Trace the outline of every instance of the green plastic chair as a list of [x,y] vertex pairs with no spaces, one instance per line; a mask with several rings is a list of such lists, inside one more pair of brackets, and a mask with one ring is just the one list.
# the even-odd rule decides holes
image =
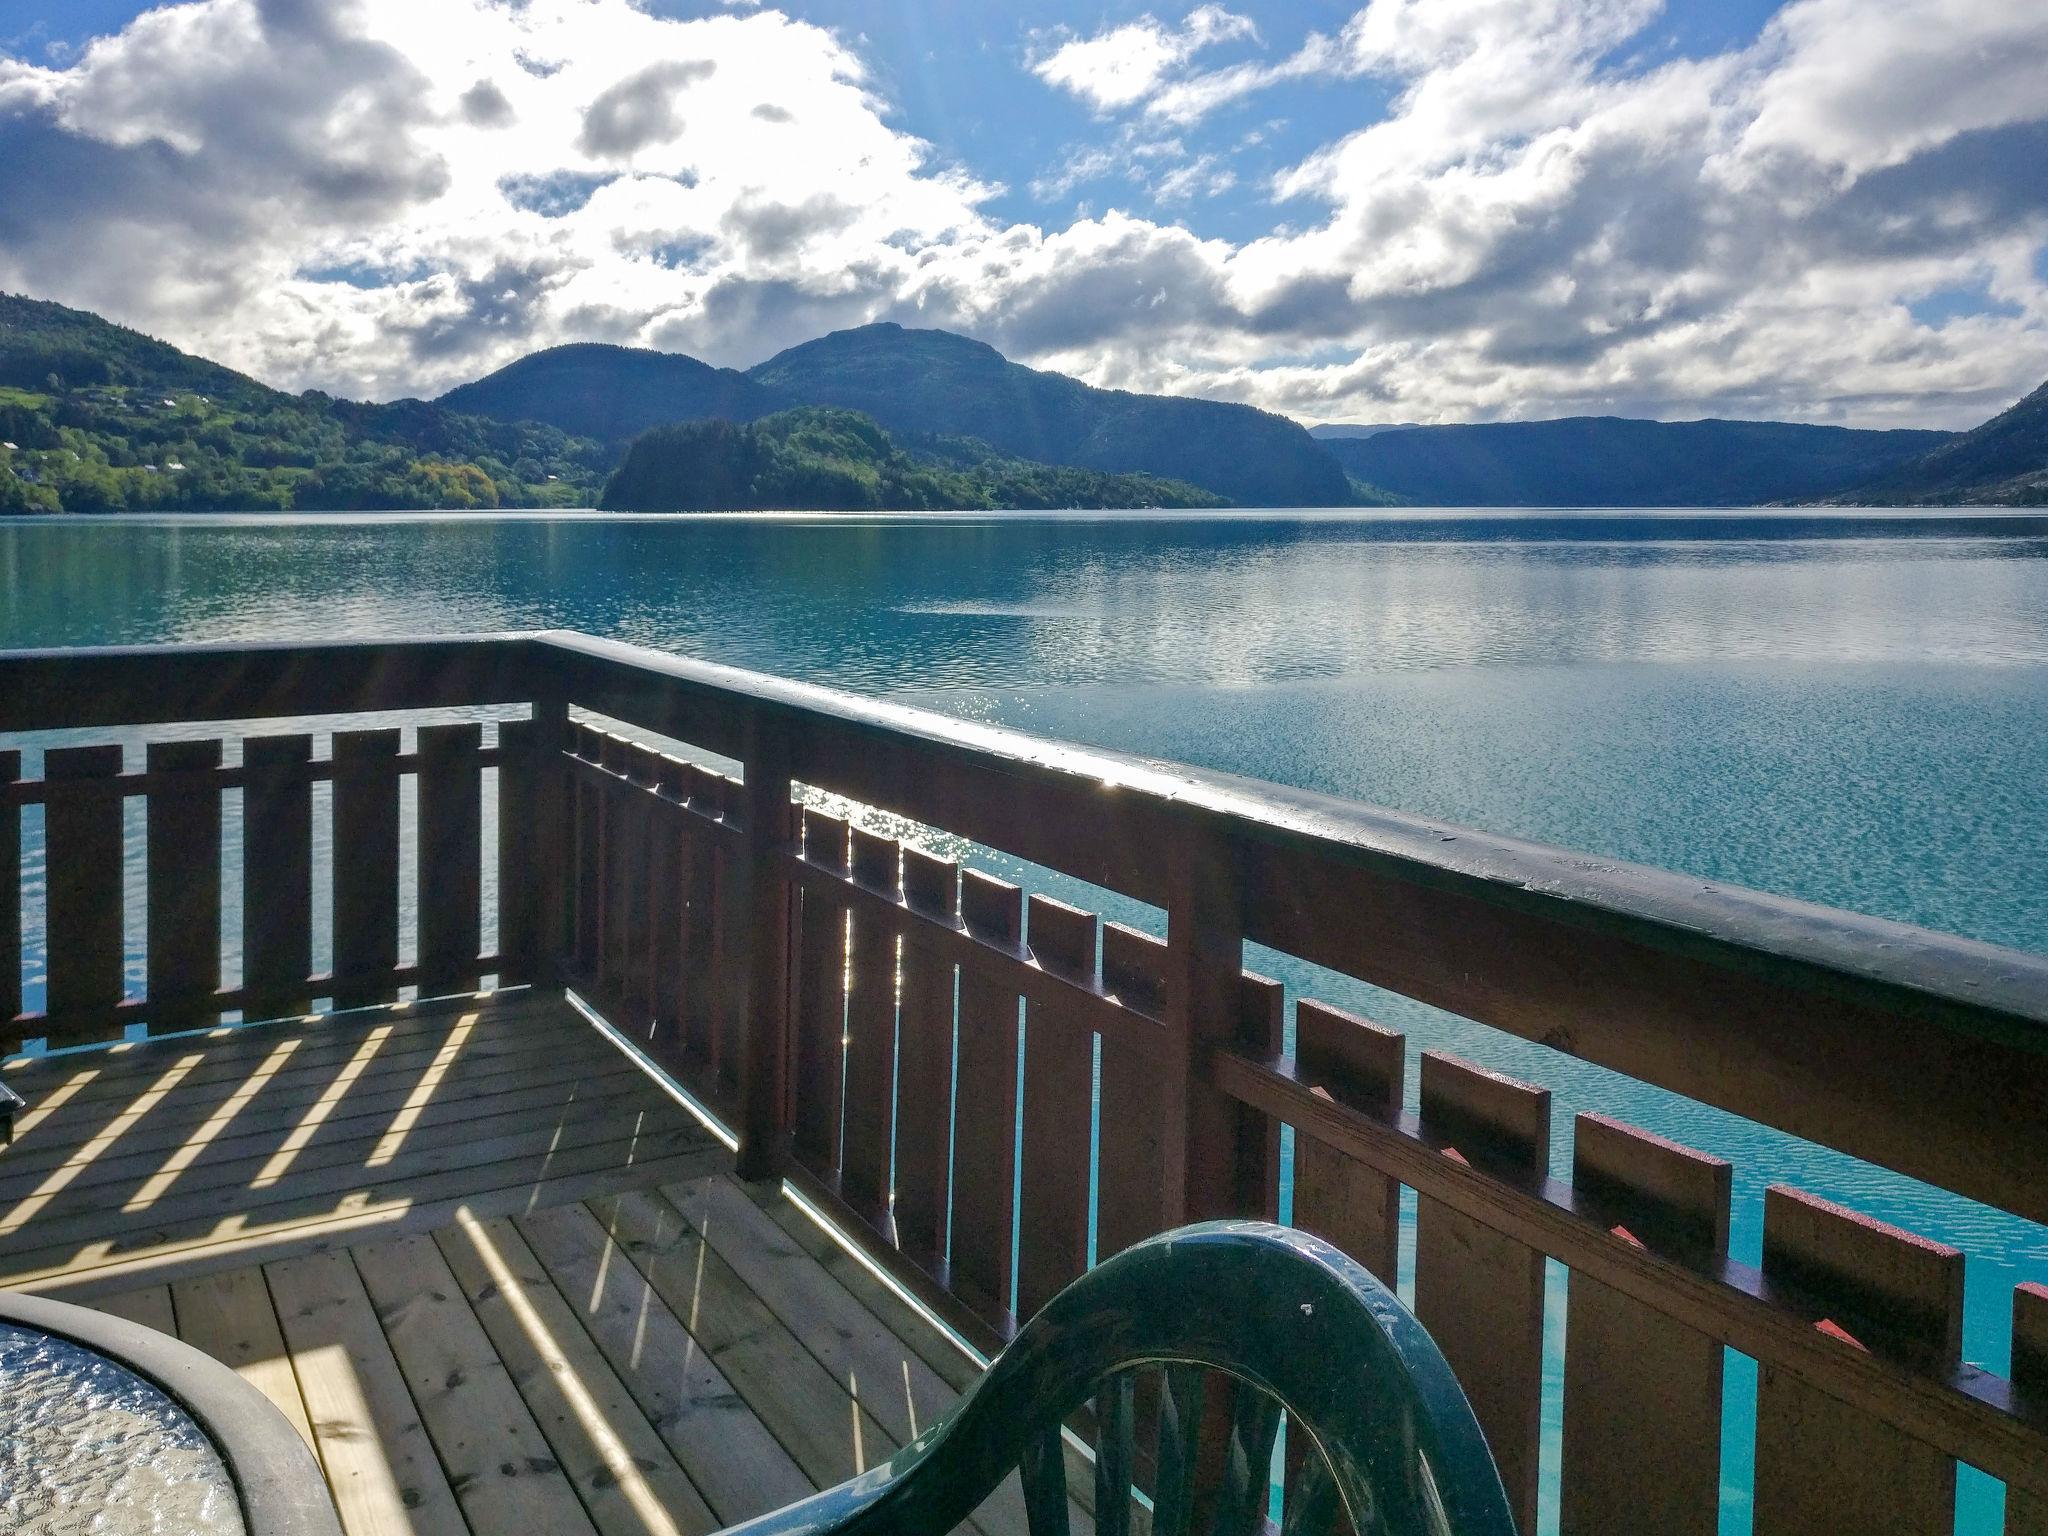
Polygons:
[[[1134,1520],[1137,1378],[1157,1370],[1157,1441],[1149,1483],[1151,1536],[1255,1536],[1269,1520],[1271,1455],[1285,1410],[1291,1467],[1282,1532],[1354,1531],[1360,1536],[1516,1536],[1501,1481],[1469,1403],[1443,1356],[1413,1315],[1372,1275],[1337,1249],[1307,1234],[1263,1223],[1217,1222],[1183,1228],[1135,1245],[1076,1280],[1033,1317],[953,1410],[886,1462],[830,1490],[734,1529],[746,1536],[841,1536],[952,1531],[1014,1470],[1020,1471],[1032,1536],[1066,1536],[1070,1525],[1061,1423],[1092,1405],[1097,1429],[1094,1505],[1097,1536],[1128,1536]],[[1202,1423],[1209,1402],[1230,1404],[1213,1426]],[[1228,1394],[1209,1393],[1208,1372],[1230,1379]]]

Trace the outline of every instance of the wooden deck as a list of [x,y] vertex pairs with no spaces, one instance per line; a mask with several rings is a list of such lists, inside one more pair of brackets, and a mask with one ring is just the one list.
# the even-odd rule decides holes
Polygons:
[[[696,1533],[748,1518],[872,1466],[950,1405],[977,1368],[776,1189],[737,1183],[726,1152],[660,1086],[557,999],[433,1013],[276,1025],[15,1066],[4,1076],[28,1097],[14,1148],[0,1154],[0,1285],[66,1296],[173,1333],[234,1367],[279,1407],[316,1450],[349,1533]],[[988,1536],[1024,1531],[1014,1480],[975,1520]]]

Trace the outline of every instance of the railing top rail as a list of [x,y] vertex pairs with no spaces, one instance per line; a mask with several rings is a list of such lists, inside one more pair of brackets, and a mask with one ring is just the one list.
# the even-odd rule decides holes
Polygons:
[[[1122,813],[1138,813],[1340,862],[1368,865],[1381,874],[1727,966],[1762,980],[1814,987],[1901,1015],[1933,1018],[2048,1053],[2048,958],[1910,925],[1471,828],[1305,790],[949,717],[926,709],[568,631],[510,632],[372,640],[193,643],[0,651],[0,732],[522,702],[546,695],[591,704],[577,682],[602,683],[626,717],[655,728],[677,723],[644,686],[659,681],[710,708],[696,723],[706,746],[742,755],[745,709],[764,709],[785,725],[822,724],[963,761]],[[1115,871],[1080,866],[1044,846],[1009,850],[1164,905],[1163,860],[1135,861]],[[638,699],[617,697],[620,669],[643,688]],[[913,816],[919,808],[880,794],[879,802]]]

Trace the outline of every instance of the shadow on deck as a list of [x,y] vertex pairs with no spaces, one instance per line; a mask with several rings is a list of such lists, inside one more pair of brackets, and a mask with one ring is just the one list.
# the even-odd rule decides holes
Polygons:
[[[515,998],[474,1007],[270,1025],[11,1066],[4,1077],[28,1098],[15,1146],[0,1156],[0,1286],[62,1295],[175,1334],[242,1372],[314,1446],[349,1532],[697,1533],[754,1516],[874,1465],[949,1406],[977,1368],[776,1190],[738,1184],[727,1152],[648,1075],[554,997]],[[1024,1529],[1014,1482],[976,1521],[988,1532]]]

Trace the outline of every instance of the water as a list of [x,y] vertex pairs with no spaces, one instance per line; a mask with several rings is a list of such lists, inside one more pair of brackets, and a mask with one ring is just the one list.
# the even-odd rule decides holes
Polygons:
[[239,1536],[245,1529],[232,1481],[216,1450],[189,1416],[164,1392],[112,1360],[62,1339],[0,1321],[0,1524],[18,1536],[59,1536],[90,1532],[102,1536]]
[[[906,700],[977,719],[1267,778],[2048,953],[2048,518],[2024,516],[1405,513],[1022,517],[128,519],[0,522],[0,647],[567,627]],[[1405,1028],[1416,1046],[1442,1046],[1555,1089],[1559,1167],[1569,1160],[1569,1114],[1597,1108],[1731,1158],[1738,1168],[1736,1252],[1755,1260],[1763,1184],[1787,1179],[1969,1251],[1968,1358],[2003,1370],[2013,1283],[2048,1279],[2048,1231],[1445,1015],[1263,953],[1253,962],[1303,989]],[[1748,1365],[1739,1361],[1729,1395],[1726,1530],[1747,1529]],[[1999,1493],[1985,1478],[1965,1477],[1962,1529],[1997,1530]]]

